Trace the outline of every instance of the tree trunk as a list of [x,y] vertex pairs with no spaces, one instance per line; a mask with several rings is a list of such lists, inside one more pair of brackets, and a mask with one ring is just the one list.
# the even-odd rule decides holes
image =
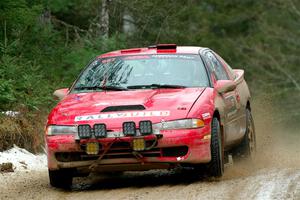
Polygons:
[[101,10],[100,27],[100,32],[101,36],[105,37],[103,38],[108,38],[109,32],[109,10],[108,8],[109,0],[102,0]]
[[40,21],[43,25],[47,25],[47,26],[51,24],[51,10],[48,8],[46,8],[43,12],[41,16],[40,17]]

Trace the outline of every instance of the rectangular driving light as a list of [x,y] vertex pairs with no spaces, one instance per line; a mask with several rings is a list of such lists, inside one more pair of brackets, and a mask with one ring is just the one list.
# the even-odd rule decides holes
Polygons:
[[80,139],[87,139],[92,137],[92,131],[90,125],[79,125],[78,128],[78,135]]
[[96,138],[105,138],[107,136],[107,132],[106,125],[104,124],[95,124],[94,127],[94,134]]
[[132,146],[134,151],[141,151],[145,150],[146,146],[146,143],[144,139],[142,138],[137,138],[133,139],[133,141]]
[[139,127],[141,135],[149,135],[153,133],[152,126],[152,122],[150,120],[146,120],[144,121],[140,121],[139,123]]
[[99,152],[99,143],[93,142],[89,143],[87,143],[86,146],[86,153],[89,155],[97,155]]
[[123,125],[123,132],[125,136],[135,136],[136,134],[136,124],[133,122],[124,122]]

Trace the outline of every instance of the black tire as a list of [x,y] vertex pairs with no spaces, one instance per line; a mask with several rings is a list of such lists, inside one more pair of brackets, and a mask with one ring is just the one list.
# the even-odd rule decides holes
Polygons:
[[222,139],[220,124],[218,119],[217,118],[213,118],[212,122],[211,133],[211,160],[208,166],[209,166],[209,171],[211,176],[217,177],[221,177],[223,175],[224,171],[224,149]]
[[70,189],[72,185],[73,175],[71,170],[67,169],[61,169],[59,170],[48,170],[49,174],[50,185],[53,187],[65,189]]
[[238,152],[241,157],[251,158],[255,155],[256,149],[256,139],[254,123],[251,112],[249,109],[246,109],[246,131],[243,139],[238,149],[239,149],[239,152]]

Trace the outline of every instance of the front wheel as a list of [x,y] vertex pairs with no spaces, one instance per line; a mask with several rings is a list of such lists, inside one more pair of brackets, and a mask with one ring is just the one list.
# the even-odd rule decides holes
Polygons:
[[48,170],[49,175],[50,185],[53,187],[65,189],[69,189],[72,185],[72,180],[73,178],[72,171],[71,171],[68,169],[61,169],[59,170]]
[[213,118],[212,122],[211,133],[211,160],[208,166],[209,166],[210,175],[216,177],[220,177],[223,175],[224,171],[224,150],[222,141],[222,137],[220,125],[219,121],[217,118]]

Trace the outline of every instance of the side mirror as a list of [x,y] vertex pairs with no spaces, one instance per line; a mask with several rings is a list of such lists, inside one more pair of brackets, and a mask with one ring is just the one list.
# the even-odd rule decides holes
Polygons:
[[57,98],[55,99],[61,100],[62,99],[68,94],[69,90],[68,88],[62,88],[64,89],[59,89],[54,92],[53,95]]
[[236,89],[236,85],[234,81],[230,80],[218,80],[215,85],[215,89],[221,94],[232,91]]

